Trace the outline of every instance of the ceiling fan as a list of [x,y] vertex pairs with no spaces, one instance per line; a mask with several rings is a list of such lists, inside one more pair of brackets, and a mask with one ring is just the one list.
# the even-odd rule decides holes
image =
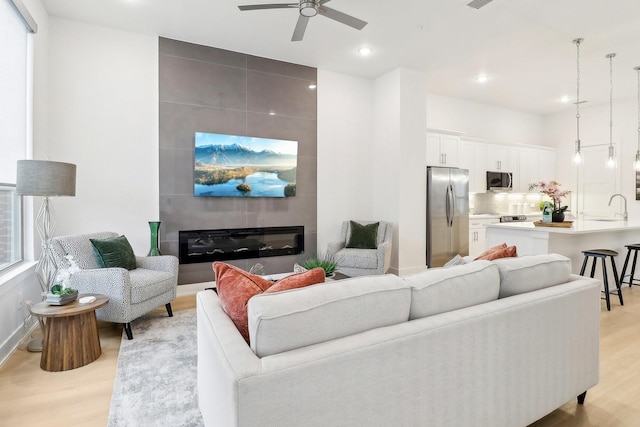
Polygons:
[[494,0],[473,0],[469,3],[467,3],[467,6],[477,9],[479,9],[482,7],[483,7],[492,1]]
[[366,26],[367,22],[331,8],[324,6],[329,0],[315,0],[305,1],[301,0],[297,3],[260,4],[250,5],[242,5],[237,7],[242,11],[269,9],[299,8],[299,16],[291,41],[302,41],[309,19],[319,14],[354,28],[360,30]]

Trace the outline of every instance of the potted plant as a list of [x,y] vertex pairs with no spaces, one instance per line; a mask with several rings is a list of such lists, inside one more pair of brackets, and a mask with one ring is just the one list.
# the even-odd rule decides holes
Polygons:
[[[552,222],[563,222],[565,214],[564,213],[568,207],[567,205],[562,206],[562,200],[571,193],[569,190],[561,190],[560,188],[561,184],[554,180],[547,182],[541,182],[531,183],[529,186],[529,191],[532,191],[536,189],[541,193],[547,195],[553,201],[553,207]],[[543,206],[542,201],[539,206]]]
[[337,267],[332,254],[328,253],[323,254],[319,254],[318,258],[312,258],[306,259],[303,263],[303,267],[308,270],[319,267],[323,269],[326,277],[332,277],[335,275],[335,271]]
[[67,268],[59,269],[57,274],[54,280],[54,284],[46,296],[46,302],[50,305],[64,305],[72,302],[76,300],[78,295],[78,290],[70,288],[70,281],[71,275],[81,270],[77,264],[72,255],[67,254],[65,257],[69,263],[69,267]]

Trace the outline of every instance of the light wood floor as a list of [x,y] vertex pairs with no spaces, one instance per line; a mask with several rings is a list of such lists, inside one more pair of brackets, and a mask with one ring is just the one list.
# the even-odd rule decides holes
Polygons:
[[[0,425],[29,427],[52,426],[106,426],[110,401],[115,376],[117,357],[121,340],[121,329],[104,324],[100,329],[101,342],[103,353],[99,359],[88,365],[71,371],[52,373],[42,371],[39,367],[40,355],[21,350],[16,351],[0,369]],[[573,400],[532,425],[536,427],[561,426],[575,427],[640,426],[640,287],[624,287],[625,306],[620,307],[616,300],[612,300],[612,310],[607,312],[603,301],[601,323],[601,356],[600,383],[588,391],[585,406],[580,406]],[[179,296],[173,304],[174,311],[195,307],[195,295]]]

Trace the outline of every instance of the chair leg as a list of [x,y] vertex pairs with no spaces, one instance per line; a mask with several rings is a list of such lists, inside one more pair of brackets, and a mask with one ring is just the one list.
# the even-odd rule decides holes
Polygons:
[[638,251],[636,250],[634,250],[634,255],[633,262],[631,270],[631,275],[629,281],[629,286],[631,287],[633,284],[634,279],[635,275],[635,271],[638,253]]
[[580,275],[583,276],[586,269],[587,264],[588,260],[588,256],[585,255],[583,263],[580,271]]
[[587,391],[584,392],[577,396],[577,400],[578,404],[583,405],[586,397]]
[[171,305],[172,304],[169,303],[165,304],[165,305],[168,315],[168,317],[173,317],[173,315]]
[[[610,305],[610,295],[608,283],[608,278],[606,266],[606,258],[602,257],[604,258],[601,258],[602,262],[603,275],[604,281],[605,295],[607,310],[609,311],[611,310]],[[595,270],[595,257],[594,260],[594,267],[591,271]],[[593,273],[592,276],[590,277],[593,277]]]
[[132,340],[133,338],[131,327],[131,324],[129,323],[125,323],[124,327],[128,340]]
[[[628,249],[623,266],[622,272],[620,278],[620,282],[623,283],[624,283],[624,276],[625,276],[628,265],[629,257],[630,259],[631,249]],[[629,281],[629,286],[631,286],[632,281],[632,277]]]
[[612,255],[611,257],[612,268],[613,272],[618,295],[619,297],[620,305],[622,306],[624,305],[623,300],[623,298],[621,288],[621,283],[619,279],[616,266],[614,257]]

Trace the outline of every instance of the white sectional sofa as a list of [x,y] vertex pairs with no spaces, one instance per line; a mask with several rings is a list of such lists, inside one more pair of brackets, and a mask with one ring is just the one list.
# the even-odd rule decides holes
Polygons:
[[582,401],[587,390],[598,382],[599,356],[600,280],[571,275],[570,259],[551,254],[471,263],[446,269],[431,269],[411,277],[367,276],[315,285],[304,288],[251,297],[248,307],[251,346],[247,345],[211,290],[197,295],[198,379],[199,404],[206,426],[526,426],[578,396]]

